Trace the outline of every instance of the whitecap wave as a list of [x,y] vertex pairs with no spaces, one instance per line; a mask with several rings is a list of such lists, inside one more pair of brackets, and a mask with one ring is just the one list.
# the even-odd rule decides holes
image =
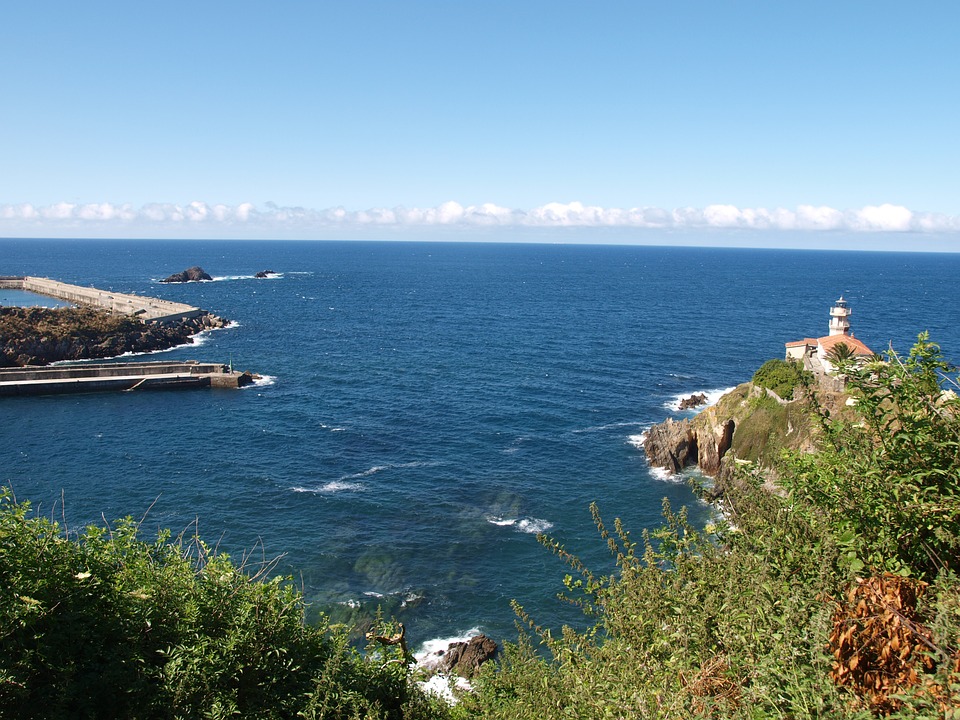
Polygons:
[[627,436],[627,443],[636,448],[642,450],[646,439],[648,434],[648,430],[644,430],[644,431],[638,434]]
[[469,692],[473,690],[472,684],[466,679],[456,675],[452,676],[447,676],[441,673],[436,673],[427,680],[423,681],[417,681],[417,685],[426,693],[441,699],[449,705],[457,705],[458,699],[454,691],[455,688],[458,692]]
[[400,608],[405,608],[424,599],[425,596],[421,593],[415,592],[408,590],[401,590],[387,593],[383,593],[375,591],[366,591],[362,594],[366,597],[381,600],[387,598],[398,598],[400,602]]
[[680,405],[682,401],[694,395],[703,394],[707,398],[705,403],[689,410],[691,412],[698,412],[717,403],[722,396],[736,388],[734,387],[728,387],[717,389],[703,390],[681,393],[673,396],[662,406],[671,411],[676,412],[680,412]]
[[202,281],[205,282],[219,282],[228,281],[249,280],[254,279],[258,280],[265,279],[278,279],[283,277],[284,273],[272,273],[259,279],[255,274],[243,275],[212,276],[212,281]]
[[403,469],[434,466],[438,463],[427,461],[413,461],[404,463],[390,463],[383,465],[376,465],[371,467],[366,470],[351,474],[345,475],[340,480],[345,480],[358,479],[371,476],[384,471],[394,469]]
[[371,476],[389,468],[388,464],[387,465],[374,466],[363,471],[342,476],[341,480],[357,479]]
[[313,487],[295,486],[291,488],[292,492],[318,494],[333,494],[341,492],[359,492],[365,489],[361,483],[354,483],[339,481],[331,481],[319,487]]
[[256,375],[254,380],[253,387],[262,387],[274,385],[276,382],[276,376],[267,375],[261,374]]
[[684,475],[680,473],[672,473],[665,468],[650,466],[648,469],[653,478],[660,481],[673,483],[677,484],[686,482],[686,479]]
[[413,591],[409,589],[387,592],[386,593],[372,590],[362,592],[362,598],[352,598],[338,603],[353,608],[358,608],[363,606],[365,602],[378,601],[377,604],[386,599],[394,599],[399,600],[399,606],[401,609],[406,608],[410,605],[417,604],[425,598],[424,593]]
[[574,430],[573,433],[578,434],[600,432],[619,429],[627,427],[635,427],[647,424],[635,421],[625,421],[590,427]]
[[484,518],[491,524],[502,527],[512,527],[518,532],[530,534],[541,534],[553,528],[554,524],[548,520],[529,517],[515,518],[505,518],[502,516],[489,515]]

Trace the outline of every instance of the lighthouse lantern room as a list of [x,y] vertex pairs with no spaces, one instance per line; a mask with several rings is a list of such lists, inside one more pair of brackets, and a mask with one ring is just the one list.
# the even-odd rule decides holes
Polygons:
[[851,311],[842,295],[830,310],[829,336],[842,335],[850,335],[850,326],[849,318]]

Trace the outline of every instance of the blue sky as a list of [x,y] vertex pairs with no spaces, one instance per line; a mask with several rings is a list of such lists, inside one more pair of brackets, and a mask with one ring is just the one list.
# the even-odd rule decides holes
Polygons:
[[860,246],[960,249],[960,112],[959,4],[952,2],[423,2],[20,2],[4,4],[0,33],[0,236],[242,237],[608,240],[619,242],[797,245],[838,242]]

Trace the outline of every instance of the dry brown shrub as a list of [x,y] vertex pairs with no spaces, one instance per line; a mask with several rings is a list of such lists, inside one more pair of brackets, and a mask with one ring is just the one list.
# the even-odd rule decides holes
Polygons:
[[692,697],[692,708],[699,715],[705,715],[708,709],[735,708],[740,704],[741,694],[741,685],[729,676],[729,665],[723,656],[715,656],[703,664],[695,677],[688,682],[686,677],[681,673],[681,681],[687,694]]
[[879,715],[886,715],[901,708],[903,702],[892,696],[905,693],[919,684],[923,673],[930,673],[936,668],[928,650],[935,649],[930,631],[922,623],[917,611],[917,602],[928,585],[921,581],[887,574],[866,579],[858,579],[848,592],[846,602],[836,604],[829,646],[834,658],[831,677],[839,685],[850,689],[858,699],[858,704],[864,704]]

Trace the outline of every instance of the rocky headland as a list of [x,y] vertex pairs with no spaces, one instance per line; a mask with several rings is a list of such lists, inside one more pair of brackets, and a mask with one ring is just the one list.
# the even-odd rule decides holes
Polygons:
[[808,392],[797,392],[792,400],[783,400],[772,391],[753,382],[746,382],[727,393],[715,404],[706,408],[693,417],[677,420],[670,418],[651,427],[645,434],[643,446],[649,464],[676,474],[685,468],[695,466],[704,474],[722,480],[738,461],[748,461],[764,467],[772,478],[776,477],[776,462],[782,450],[811,451],[818,428],[813,412],[816,404],[834,414],[842,412],[847,408],[848,395],[823,388],[815,389],[816,403]]
[[107,358],[129,353],[140,353],[164,350],[192,342],[192,336],[206,330],[225,327],[228,321],[208,313],[167,323],[144,322],[134,317],[114,314],[87,306],[50,309],[42,308],[0,307],[0,367],[44,365],[59,361]]

